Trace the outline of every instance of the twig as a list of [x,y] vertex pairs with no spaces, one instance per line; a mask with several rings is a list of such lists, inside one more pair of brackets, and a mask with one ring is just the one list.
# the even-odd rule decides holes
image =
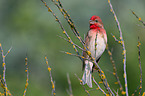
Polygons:
[[119,96],[118,92],[118,88],[117,91],[113,90],[115,92],[116,96]]
[[[141,65],[140,52],[140,46],[141,44],[139,40],[139,36],[138,38],[138,45],[137,46],[139,50],[138,51],[138,56],[139,54],[138,58],[139,62],[140,74],[140,85],[138,86],[137,87],[134,92],[131,96],[135,96],[135,95],[139,89],[139,95],[141,95],[142,87],[142,70]],[[145,95],[144,92],[142,96],[144,96]]]
[[[88,51],[88,48],[86,46],[84,40],[81,37],[79,33],[76,28],[72,20],[70,17],[70,15],[67,13],[67,11],[66,12],[61,3],[60,0],[57,0],[58,3],[56,3],[54,0],[51,1],[55,4],[62,14],[62,15],[64,15],[64,17],[67,21],[70,26],[73,32],[75,35],[79,40],[80,41],[84,48],[84,50],[87,50],[85,51],[89,55],[89,57],[93,58],[91,56],[91,52],[90,51]],[[78,53],[77,54],[79,55]],[[58,3],[60,3],[58,4]],[[69,37],[69,38],[71,38]],[[71,42],[70,42],[71,43]],[[74,47],[74,46],[73,46]]]
[[101,68],[100,68],[98,64],[95,60],[93,61],[92,61],[97,69],[97,70],[99,74],[99,76],[103,83],[106,89],[109,93],[109,95],[111,95],[115,96],[115,95],[111,89],[108,83],[105,75]]
[[142,88],[142,73],[141,60],[140,55],[141,57],[140,52],[141,54],[140,50],[140,46],[141,44],[138,36],[138,46],[137,44],[138,50],[138,56],[139,54],[138,58],[139,62],[140,74],[140,83],[139,92],[139,96],[141,96]]
[[116,42],[120,43],[120,41],[115,37],[116,36],[111,33],[112,36]]
[[63,7],[63,6],[60,1],[61,0],[57,0],[58,3],[57,3],[53,0],[51,1],[55,4],[62,14],[67,21],[71,28],[71,29],[75,35],[82,44],[84,46],[85,43],[81,37],[74,24],[70,16],[67,12]]
[[67,91],[69,95],[69,96],[73,96],[71,84],[70,78],[68,73],[67,75],[67,78],[69,86],[69,90],[67,90]]
[[126,65],[126,53],[125,44],[123,38],[122,33],[119,22],[116,15],[111,3],[110,0],[108,0],[109,5],[111,9],[110,11],[113,13],[115,20],[117,24],[117,26],[119,30],[120,36],[120,40],[122,41],[120,41],[123,49],[123,53],[121,54],[123,54],[123,58],[124,70],[124,74],[125,88],[125,92],[121,94],[123,95],[127,94],[125,95],[128,96],[128,87],[127,78]]
[[[74,43],[74,45],[83,51],[87,51],[86,50],[82,48],[78,45]],[[70,43],[70,41],[65,38],[61,36],[57,36],[59,37]]]
[[[46,3],[46,2],[43,1],[45,0],[41,0],[44,4],[45,6],[48,10],[55,18],[57,22],[58,22],[60,26],[63,31],[63,35],[64,33],[65,35],[68,39],[70,43],[71,44],[72,44],[74,49],[78,55],[80,55],[75,45],[72,40],[68,34],[65,30],[61,22],[55,14],[51,9]],[[81,58],[80,57],[80,59],[81,59]]]
[[87,91],[86,89],[82,83],[82,81],[75,73],[75,75],[78,79],[80,82],[80,83],[87,94],[89,96],[90,96],[88,89]]
[[62,51],[65,53],[69,55],[76,56],[84,59],[89,60],[92,62],[93,62],[93,63],[96,67],[97,72],[98,71],[100,79],[101,79],[106,89],[109,93],[109,94],[113,94],[111,95],[115,96],[111,89],[112,88],[110,88],[104,73],[95,60],[85,58],[82,56],[70,53],[71,52],[66,52]]
[[106,95],[105,91],[103,90],[95,80],[93,76],[93,81],[98,88],[95,89],[102,91],[101,92]]
[[8,89],[6,82],[5,75],[6,71],[6,67],[5,58],[11,50],[12,48],[12,46],[4,56],[4,54],[1,43],[0,42],[0,47],[2,58],[3,59],[2,62],[3,62],[2,65],[4,69],[3,70],[3,77],[2,77],[4,85],[4,95],[6,96],[8,94],[11,96],[12,95]]
[[52,96],[55,96],[56,95],[55,88],[55,82],[54,82],[52,77],[51,70],[50,66],[49,66],[47,57],[45,57],[46,62],[48,69],[48,70],[50,74],[51,81],[52,87]]
[[6,92],[5,85],[1,77],[1,76],[0,74],[0,79],[1,87],[3,88],[4,92],[2,96],[6,96]]
[[115,77],[120,88],[119,88],[122,94],[124,92],[123,89],[122,85],[119,79],[119,77],[117,73],[117,69],[115,63],[115,61],[113,59],[112,53],[109,49],[108,44],[106,48],[110,57],[111,62],[113,67],[113,74]]
[[145,26],[145,22],[142,21],[140,16],[139,18],[135,13],[135,12],[131,10],[132,14]]
[[85,60],[91,60],[89,58],[85,58],[84,56],[73,54],[69,52],[61,51],[62,52],[69,55],[78,57]]
[[23,95],[24,96],[26,95],[27,88],[29,83],[28,84],[29,78],[28,65],[28,59],[26,55],[25,62],[26,70],[25,71],[27,75],[26,81],[25,88]]

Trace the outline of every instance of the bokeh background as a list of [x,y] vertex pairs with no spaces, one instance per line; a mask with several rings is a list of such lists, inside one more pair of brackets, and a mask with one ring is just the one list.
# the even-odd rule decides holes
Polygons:
[[[60,27],[53,16],[47,11],[47,9],[41,1],[42,0],[0,0],[0,42],[5,52],[5,54],[12,45],[12,49],[6,58],[6,67],[7,65],[6,76],[7,84],[9,89],[14,96],[22,96],[25,85],[26,76],[25,69],[25,62],[24,60],[27,53],[28,58],[29,72],[29,84],[27,93],[27,96],[51,96],[51,86],[49,74],[46,66],[44,57],[47,56],[49,64],[52,68],[52,74],[56,84],[56,94],[59,96],[67,96],[66,88],[68,89],[67,77],[67,73],[69,74],[71,79],[73,92],[74,96],[85,96],[87,95],[80,84],[78,80],[74,74],[77,74],[81,79],[82,73],[82,62],[77,57],[66,55],[60,51],[68,51],[74,53],[72,46],[67,42],[57,36],[57,35],[65,37],[60,28]],[[130,9],[136,12],[137,15],[141,17],[145,22],[145,10],[145,0],[111,0],[112,4],[120,22],[125,42],[127,54],[127,65],[128,85],[130,95],[136,89],[139,84],[139,77],[138,52],[137,45],[138,39],[138,35],[142,44],[141,47],[141,58],[143,73],[143,79],[145,82],[145,58],[144,60],[145,54],[145,28],[142,28],[142,25],[135,17],[131,12]],[[89,29],[89,20],[92,15],[97,15],[101,17],[108,35],[108,40],[109,48],[113,50],[113,57],[118,70],[117,71],[120,77],[122,84],[124,84],[123,75],[122,50],[121,46],[115,42],[111,35],[112,32],[118,39],[119,33],[117,27],[112,14],[108,5],[107,0],[61,0],[64,7],[68,12],[71,16],[74,22],[82,37],[86,34]],[[115,90],[119,89],[117,85],[114,84],[116,81],[111,72],[113,71],[111,63],[108,55],[106,50],[103,55],[99,64],[106,74],[111,87]],[[47,4],[52,8],[62,22],[63,25],[68,33],[72,38],[76,44],[81,45],[72,32],[70,28],[65,20],[53,3],[49,0],[46,0]],[[97,96],[102,96],[99,91],[93,91],[92,91],[91,95],[96,96],[96,92],[97,92]],[[145,92],[145,85],[143,82],[143,89]],[[2,64],[2,59],[0,56],[0,64]],[[2,75],[2,67],[0,67],[0,72]],[[98,82],[100,81],[97,76],[96,74],[96,78]],[[2,87],[0,89],[2,92]]]

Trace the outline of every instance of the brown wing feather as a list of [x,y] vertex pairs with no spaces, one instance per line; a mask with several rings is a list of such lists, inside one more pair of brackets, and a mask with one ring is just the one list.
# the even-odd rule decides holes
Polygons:
[[[86,47],[89,41],[88,32],[85,39],[85,41]],[[87,53],[83,51],[83,55],[86,59],[88,57]],[[85,61],[84,59],[83,61],[83,65],[82,70],[84,70],[85,64],[84,60]]]

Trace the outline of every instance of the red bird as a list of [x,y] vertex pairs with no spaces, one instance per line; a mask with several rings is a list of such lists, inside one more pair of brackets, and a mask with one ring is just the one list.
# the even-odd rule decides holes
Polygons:
[[[107,41],[107,35],[102,22],[101,18],[99,16],[95,16],[95,15],[91,17],[89,22],[90,24],[90,29],[86,36],[85,41],[86,46],[91,53],[91,55],[94,59],[95,57],[96,62],[98,63],[100,58],[104,51],[106,47]],[[84,73],[82,79],[83,85],[87,83],[87,84],[91,89],[92,87],[92,77],[93,63],[90,61],[85,59],[83,62]],[[90,58],[89,57],[86,52],[83,52],[83,56],[86,58]]]

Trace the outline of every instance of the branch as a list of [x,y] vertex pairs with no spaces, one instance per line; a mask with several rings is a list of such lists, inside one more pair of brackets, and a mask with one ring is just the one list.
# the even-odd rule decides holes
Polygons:
[[[65,30],[61,22],[55,14],[51,9],[46,3],[46,2],[43,1],[45,0],[40,0],[44,3],[45,7],[49,10],[47,11],[50,12],[58,23],[59,23],[60,26],[63,31],[63,35],[64,33],[65,35],[68,39],[70,43],[71,44],[72,44],[74,49],[78,55],[80,55],[75,45],[72,40],[68,34]],[[81,59],[81,58],[80,57],[80,59]]]
[[[74,45],[83,51],[87,51],[86,50],[82,48],[78,45],[74,43]],[[70,41],[65,38],[61,36],[57,36],[59,37],[70,43]]]
[[90,96],[88,89],[87,91],[86,89],[82,83],[82,81],[75,73],[75,75],[78,79],[80,82],[80,83],[87,94],[89,96]]
[[26,55],[25,62],[26,70],[25,71],[27,75],[26,81],[25,88],[23,95],[24,96],[26,95],[26,93],[28,85],[29,78],[28,65],[28,59]]
[[97,62],[95,60],[91,61],[94,63],[97,71],[98,71],[100,79],[101,79],[106,89],[109,93],[109,95],[111,95],[115,96],[115,95],[111,89],[108,82],[107,81],[106,77],[103,71],[99,66]]
[[75,56],[80,58],[84,60],[91,60],[84,57],[84,56],[73,54],[69,52],[61,51],[62,52],[68,55]]
[[127,78],[126,65],[126,53],[125,44],[123,38],[122,33],[119,22],[116,15],[111,3],[110,0],[108,0],[109,5],[111,9],[110,11],[113,13],[115,20],[117,24],[117,25],[120,35],[121,44],[123,49],[123,53],[121,54],[123,54],[123,58],[124,70],[124,74],[125,88],[125,92],[122,93],[122,95],[123,95],[127,94],[125,95],[128,96],[128,87]]
[[2,96],[6,96],[6,92],[5,85],[2,78],[1,79],[1,75],[0,74],[0,79],[1,87],[3,88],[4,92],[5,93],[1,93],[0,96],[2,94]]
[[48,69],[48,70],[50,74],[51,81],[52,87],[52,96],[55,96],[56,95],[55,86],[55,82],[54,82],[52,77],[51,70],[50,66],[49,66],[47,57],[45,57],[46,62]]
[[4,54],[1,43],[0,42],[0,47],[2,58],[2,63],[3,61],[2,65],[4,69],[3,70],[3,78],[2,76],[3,81],[4,87],[3,86],[5,96],[8,94],[11,96],[12,95],[8,89],[6,82],[5,75],[6,71],[6,67],[5,58],[11,50],[12,48],[12,47],[9,49],[5,55]]
[[95,89],[102,91],[101,92],[106,95],[107,95],[105,92],[99,85],[95,80],[93,76],[93,81],[98,88]]
[[113,67],[113,74],[116,78],[118,86],[119,85],[121,93],[124,93],[123,88],[118,75],[117,73],[117,69],[115,63],[115,61],[113,59],[112,53],[109,49],[107,44],[107,47],[106,48],[110,57],[111,62]]
[[138,50],[138,56],[139,54],[138,58],[139,62],[140,74],[140,83],[139,92],[139,96],[141,96],[142,88],[142,71],[141,62],[140,55],[141,57],[140,52],[140,46],[141,44],[138,36],[138,46],[137,44]]
[[138,17],[135,13],[135,12],[131,10],[132,13],[139,21],[140,22],[145,26],[145,22],[142,21],[141,17]]
[[92,62],[94,62],[92,63],[96,66],[95,67],[99,74],[99,76],[104,85],[106,89],[109,93],[109,94],[113,94],[111,95],[115,96],[110,87],[108,83],[105,75],[103,71],[99,66],[95,60],[93,58],[91,59],[84,58],[84,57],[79,55],[73,54],[69,52],[63,52],[69,55],[75,56],[79,57],[83,59],[90,60]]
[[63,7],[63,6],[60,1],[61,0],[57,0],[58,3],[57,3],[53,0],[52,1],[57,7],[60,11],[68,23],[70,25],[71,29],[75,35],[82,44],[84,46],[85,43],[81,37],[74,24],[70,16],[67,12]]

